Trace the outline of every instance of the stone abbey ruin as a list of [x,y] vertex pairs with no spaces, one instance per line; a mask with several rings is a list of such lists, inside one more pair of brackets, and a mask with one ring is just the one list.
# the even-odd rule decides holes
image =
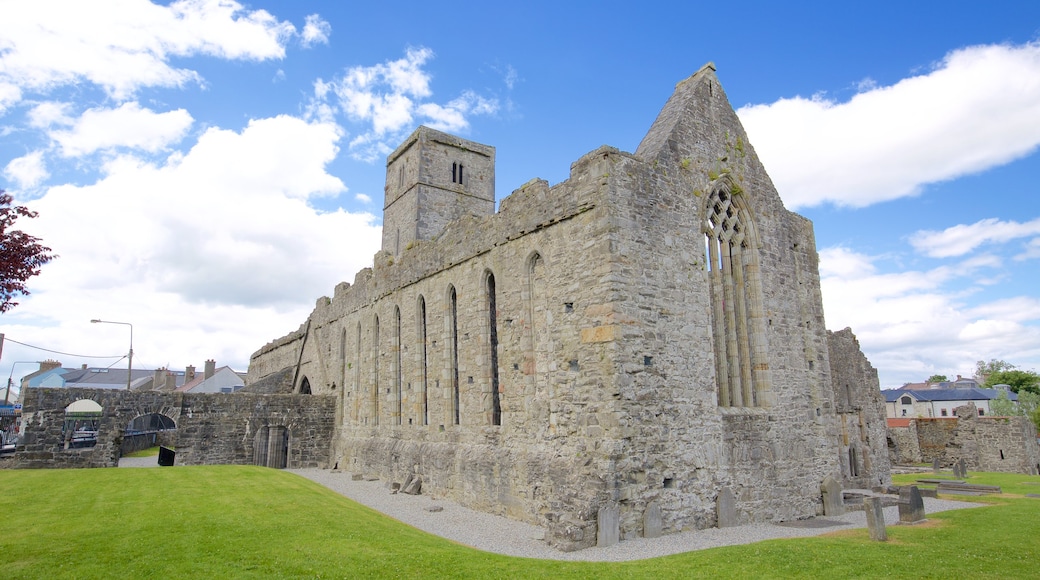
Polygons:
[[[890,483],[883,402],[876,375],[849,329],[831,334],[825,327],[812,223],[785,209],[714,73],[710,64],[679,84],[634,154],[603,146],[573,162],[569,179],[556,185],[534,178],[502,200],[495,213],[495,149],[421,126],[387,160],[382,246],[372,265],[319,301],[299,330],[265,345],[252,356],[246,391],[334,398],[336,408],[327,466],[390,482],[421,481],[423,492],[544,526],[548,543],[568,551],[594,545],[603,534],[627,538],[738,523],[803,519],[823,513],[822,484],[867,488]],[[287,447],[308,439],[304,422],[288,429]],[[245,432],[240,438],[247,446],[259,436]]]

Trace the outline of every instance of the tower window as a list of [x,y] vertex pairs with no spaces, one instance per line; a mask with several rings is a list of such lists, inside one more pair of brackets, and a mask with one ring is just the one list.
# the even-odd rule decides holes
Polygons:
[[461,163],[453,162],[452,167],[452,182],[454,183],[463,184],[463,171],[464,167]]

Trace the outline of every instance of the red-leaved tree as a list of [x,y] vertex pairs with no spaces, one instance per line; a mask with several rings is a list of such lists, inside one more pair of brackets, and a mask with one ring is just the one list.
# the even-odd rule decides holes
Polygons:
[[38,239],[19,230],[11,229],[18,217],[34,218],[38,214],[23,206],[11,206],[13,198],[0,189],[0,314],[19,304],[11,300],[19,294],[26,295],[30,293],[26,287],[26,281],[31,277],[39,274],[42,266],[57,256],[51,253],[51,249],[40,244]]

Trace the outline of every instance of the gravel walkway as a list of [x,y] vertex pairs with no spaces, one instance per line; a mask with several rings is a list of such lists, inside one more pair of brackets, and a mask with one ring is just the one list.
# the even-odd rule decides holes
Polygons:
[[[715,547],[745,544],[771,539],[813,536],[840,530],[866,527],[865,513],[859,510],[841,516],[821,517],[785,525],[755,524],[721,529],[716,528],[663,535],[659,538],[625,540],[606,548],[594,547],[574,552],[560,552],[543,542],[544,532],[541,527],[465,508],[451,501],[424,495],[391,494],[385,483],[378,481],[354,481],[349,473],[318,469],[287,470],[301,475],[351,499],[416,528],[481,550],[514,556],[559,560],[592,561],[623,561],[649,558]],[[926,513],[980,506],[975,503],[924,498]],[[885,519],[891,525],[898,521],[898,508],[885,508]]]

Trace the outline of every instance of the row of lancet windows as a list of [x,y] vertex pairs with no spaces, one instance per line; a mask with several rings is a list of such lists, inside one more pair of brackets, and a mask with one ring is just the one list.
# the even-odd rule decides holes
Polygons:
[[706,217],[703,227],[706,238],[706,260],[710,283],[712,331],[714,343],[718,397],[718,404],[723,407],[747,407],[764,405],[764,391],[769,388],[764,343],[763,306],[754,231],[749,212],[730,192],[728,188],[723,186],[716,189],[708,198]]
[[[367,370],[371,375],[363,375],[361,365],[363,358],[362,326],[359,321],[356,328],[353,374],[352,379],[355,385],[355,391],[360,393],[364,376],[371,376],[371,383],[367,393],[370,415],[360,421],[378,426],[381,413],[380,407],[382,388],[393,393],[390,414],[395,425],[402,425],[407,412],[404,408],[404,367],[401,314],[400,307],[395,305],[391,322],[391,373],[386,373],[381,367],[380,348],[384,346],[380,336],[385,324],[377,314],[372,320],[371,359],[376,367]],[[489,271],[485,273],[486,341],[489,354],[491,401],[491,425],[502,425],[502,411],[498,364],[498,323],[495,275]],[[461,393],[459,363],[459,337],[458,296],[454,285],[449,285],[447,293],[447,356],[450,409],[450,422],[458,426],[461,422]],[[429,329],[429,314],[425,297],[420,294],[416,304],[418,359],[419,424],[430,425],[430,401],[431,373],[429,358],[430,348],[436,346],[436,340],[431,344]],[[340,351],[345,361],[346,329],[344,332]],[[389,376],[392,385],[380,384]],[[433,386],[439,386],[440,380],[434,379]]]

